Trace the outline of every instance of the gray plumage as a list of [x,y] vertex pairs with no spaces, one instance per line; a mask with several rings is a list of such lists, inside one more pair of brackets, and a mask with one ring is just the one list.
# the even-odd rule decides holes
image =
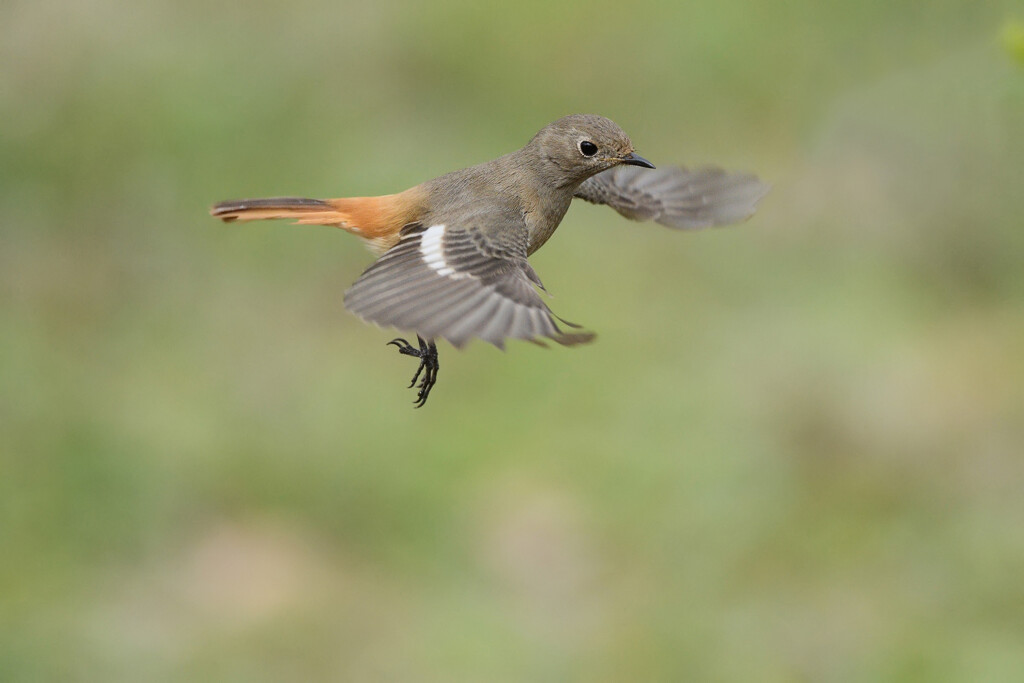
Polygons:
[[[521,223],[490,238],[480,226],[490,218],[484,213],[462,226],[449,227],[442,224],[429,227],[417,224],[408,226],[399,243],[373,264],[347,292],[345,302],[350,310],[367,320],[415,331],[424,338],[444,338],[459,348],[475,336],[502,348],[507,338],[534,340],[547,337],[567,346],[592,340],[594,334],[585,332],[564,333],[534,287],[541,282],[526,259],[527,229]],[[425,241],[433,247],[425,250]]]
[[755,211],[757,203],[771,188],[749,173],[729,173],[713,167],[690,170],[680,167],[649,169],[626,166],[620,166],[590,177],[580,185],[574,196],[592,203],[608,205],[627,218],[639,221],[652,220],[664,226],[676,229],[695,229],[732,224],[749,218]]

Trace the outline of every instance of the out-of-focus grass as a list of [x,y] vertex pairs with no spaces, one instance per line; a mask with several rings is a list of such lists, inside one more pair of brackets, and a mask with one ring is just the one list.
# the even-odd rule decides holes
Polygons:
[[[377,8],[306,0],[288,5],[151,2],[135,6],[102,0],[84,3],[7,3],[0,11],[0,503],[0,680],[1012,680],[1024,672],[1024,496],[1024,230],[1024,73],[998,41],[1011,6],[960,1],[760,4],[748,2],[388,5]],[[688,235],[625,222],[601,207],[575,206],[555,239],[533,258],[560,314],[598,330],[598,343],[582,349],[443,350],[441,382],[426,409],[413,412],[404,384],[413,368],[382,344],[392,337],[344,313],[340,295],[370,259],[354,240],[332,230],[281,225],[219,226],[204,214],[209,202],[232,196],[297,193],[321,196],[386,193],[516,148],[546,121],[577,110],[611,115],[655,163],[710,163],[759,171],[775,188],[745,227]]]

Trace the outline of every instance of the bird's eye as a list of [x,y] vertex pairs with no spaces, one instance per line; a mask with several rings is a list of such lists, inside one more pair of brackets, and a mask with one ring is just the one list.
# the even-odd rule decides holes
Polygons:
[[592,142],[588,140],[584,140],[579,143],[579,147],[580,151],[583,155],[587,157],[591,157],[595,155],[598,151],[598,147]]

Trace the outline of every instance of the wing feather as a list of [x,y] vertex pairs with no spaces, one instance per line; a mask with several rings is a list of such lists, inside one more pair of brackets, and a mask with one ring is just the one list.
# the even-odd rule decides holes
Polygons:
[[546,337],[566,345],[585,343],[594,337],[590,332],[563,332],[534,286],[540,280],[526,261],[527,233],[525,224],[504,222],[501,231],[485,231],[479,224],[486,216],[475,215],[466,225],[409,226],[403,233],[401,240],[366,270],[345,295],[346,307],[367,321],[414,332],[425,338],[444,338],[459,348],[473,338],[480,338],[501,348],[509,337],[533,341]]
[[690,170],[680,167],[668,167],[650,169],[633,166],[618,166],[588,178],[577,191],[575,196],[591,203],[608,205],[627,218],[640,221],[653,220],[668,227],[678,229],[692,229],[724,225],[742,221],[753,214],[759,201],[769,191],[769,186],[752,174],[727,172],[713,167]]

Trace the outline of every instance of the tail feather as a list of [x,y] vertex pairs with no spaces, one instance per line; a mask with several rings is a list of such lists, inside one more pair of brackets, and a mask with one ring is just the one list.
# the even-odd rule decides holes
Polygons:
[[422,188],[418,186],[401,193],[371,197],[353,197],[329,199],[314,199],[298,197],[278,197],[262,199],[246,199],[222,201],[211,207],[209,214],[226,222],[272,219],[291,219],[299,224],[332,226],[342,228],[366,240],[374,251],[383,251],[397,243],[402,227],[419,220],[425,203]]
[[282,218],[295,218],[299,223],[336,225],[345,222],[346,216],[329,202],[324,200],[296,197],[273,197],[275,198],[230,200],[220,202],[211,207],[210,214],[226,222]]

